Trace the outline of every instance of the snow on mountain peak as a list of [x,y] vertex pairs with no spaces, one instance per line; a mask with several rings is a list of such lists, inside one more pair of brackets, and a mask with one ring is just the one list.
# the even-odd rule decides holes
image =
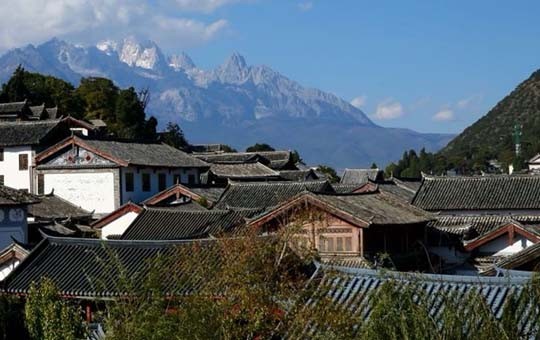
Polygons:
[[118,48],[118,44],[116,41],[110,40],[105,40],[101,41],[96,44],[96,48],[105,53],[108,55],[111,55],[117,52]]
[[246,81],[249,77],[249,68],[243,56],[236,52],[235,52],[220,66],[218,68],[215,73],[216,76],[220,81],[228,83],[242,83]]
[[235,67],[241,69],[246,67],[247,65],[244,57],[237,52],[234,52],[227,60],[224,65],[226,67]]
[[120,60],[126,64],[133,67],[138,67],[151,70],[157,69],[159,64],[164,63],[164,58],[162,53],[157,44],[151,41],[141,41],[133,36],[129,36],[119,43],[111,40],[106,40],[99,42],[96,46],[98,49],[109,55],[111,55],[116,52]]
[[182,69],[185,70],[190,70],[196,68],[196,66],[192,60],[186,53],[183,52],[179,55],[172,55],[169,59],[169,66],[173,68],[176,72]]

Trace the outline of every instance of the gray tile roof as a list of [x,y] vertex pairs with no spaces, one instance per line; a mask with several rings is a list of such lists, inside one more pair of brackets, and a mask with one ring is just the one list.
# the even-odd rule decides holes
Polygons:
[[[427,308],[435,323],[442,322],[442,309],[446,306],[440,294],[454,294],[452,298],[465,303],[469,293],[478,292],[484,299],[494,318],[500,320],[503,311],[512,294],[519,296],[525,292],[530,279],[522,278],[500,278],[448,275],[419,274],[392,272],[380,272],[375,270],[365,269],[334,268],[330,269],[322,268],[313,283],[317,286],[312,299],[317,299],[321,296],[328,296],[333,303],[349,310],[361,320],[369,320],[373,307],[373,296],[384,283],[391,280],[397,287],[410,287],[415,291],[423,290],[427,297]],[[534,339],[538,331],[538,312],[532,312],[536,306],[530,305],[523,310],[519,310],[515,316],[517,329],[524,339]],[[291,338],[306,338],[306,328],[291,331]],[[317,331],[312,328],[309,338],[316,336]]]
[[41,104],[43,105],[35,106],[30,106],[29,108],[32,113],[32,118],[35,119],[39,120],[44,112],[45,112],[45,104]]
[[188,185],[189,190],[199,195],[204,197],[208,200],[212,202],[217,202],[225,190],[225,188],[224,187],[200,186],[191,186],[191,187]]
[[212,236],[216,236],[223,233],[230,233],[245,225],[245,219],[250,217],[260,212],[260,210],[245,209],[235,210],[208,210],[204,211],[198,210],[180,210],[156,208],[145,208],[138,216],[123,234],[121,238],[127,240],[170,240],[203,238]]
[[527,224],[532,223],[540,223],[540,215],[436,215],[436,219],[428,223],[428,227],[436,229],[440,231],[465,237],[466,239],[482,235],[489,232],[502,225],[510,223],[514,221]]
[[331,185],[335,192],[344,194],[347,193],[351,193],[356,190],[360,188],[363,184],[348,184],[336,183],[332,183]]
[[413,200],[413,204],[423,209],[434,211],[455,210],[504,210],[527,209],[540,209],[540,176],[520,175],[492,175],[488,176],[464,177],[425,177],[420,188]]
[[280,170],[288,166],[291,161],[291,151],[269,151],[267,152],[247,152],[225,153],[194,154],[196,157],[210,163],[223,162],[234,162],[241,163],[258,161],[266,165],[275,170]]
[[262,164],[258,162],[251,162],[249,163],[215,163],[211,164],[209,171],[216,176],[224,178],[237,179],[242,179],[249,178],[247,179],[266,178],[279,178],[279,173]]
[[51,193],[51,194],[42,195],[38,196],[40,201],[38,204],[31,205],[29,208],[29,215],[39,219],[64,219],[72,217],[73,218],[83,218],[90,217],[92,213],[81,208]]
[[306,169],[308,170],[283,170],[279,171],[279,174],[282,179],[292,181],[300,181],[315,180],[319,179],[319,177],[317,173],[311,169]]
[[55,119],[60,118],[59,114],[58,109],[57,107],[54,107],[50,108],[45,108],[46,111],[48,116],[48,119]]
[[[25,259],[3,282],[4,290],[11,293],[27,293],[32,282],[38,282],[44,277],[50,278],[57,286],[61,295],[81,298],[91,297],[96,299],[119,296],[128,292],[118,279],[122,270],[126,270],[125,274],[136,284],[143,284],[149,263],[159,255],[172,259],[179,250],[192,254],[200,260],[194,262],[198,268],[215,263],[219,263],[218,248],[214,240],[182,241],[136,241],[46,237],[32,251]],[[189,294],[194,290],[204,286],[205,282],[192,278],[192,273],[198,269],[181,266],[178,277],[173,279],[171,274],[164,278],[163,287],[164,292],[180,295]],[[119,266],[115,265],[112,257],[118,260]]]
[[22,109],[27,106],[27,102],[26,100],[24,101],[18,102],[0,103],[0,113],[11,112],[21,112]]
[[316,198],[324,202],[334,208],[345,212],[372,225],[391,225],[408,224],[425,223],[435,218],[432,214],[417,208],[393,196],[378,192],[371,193],[347,194],[318,194],[308,193],[308,195],[312,195]]
[[378,169],[345,169],[341,179],[340,183],[345,184],[364,184],[368,182],[369,179],[373,181],[377,180],[382,179],[382,171]]
[[13,205],[30,204],[34,204],[40,202],[39,198],[35,196],[24,191],[11,188],[6,186],[0,185],[0,205]]
[[182,151],[165,144],[157,143],[150,143],[123,141],[102,140],[82,139],[76,136],[75,139],[80,139],[83,143],[111,156],[132,165],[163,167],[186,167],[205,168],[210,165]]
[[46,120],[44,121],[18,122],[0,122],[0,147],[31,145],[38,145],[53,135],[55,131],[61,131],[62,137],[67,137],[69,134],[69,130],[60,123],[60,120]]
[[[537,271],[540,263],[540,243],[537,243],[526,248],[518,252],[503,258],[498,261],[493,265],[488,266],[488,268],[480,273],[483,275],[490,276],[495,275],[499,272],[504,272],[505,270],[509,270],[524,269],[530,271]],[[523,268],[524,265],[528,268]]]
[[307,182],[254,182],[250,183],[242,182],[231,182],[216,205],[216,208],[222,209],[233,208],[265,208],[275,206],[287,200],[304,191],[319,192],[332,192],[333,190],[327,181],[309,181]]
[[401,186],[389,181],[390,182],[387,182],[377,183],[377,186],[380,191],[387,192],[392,194],[408,202],[411,202],[414,197],[415,193],[416,192],[409,189],[406,187]]
[[29,108],[26,100],[21,102],[0,103],[0,118],[11,119],[16,119],[20,118],[24,119],[32,115],[32,111]]

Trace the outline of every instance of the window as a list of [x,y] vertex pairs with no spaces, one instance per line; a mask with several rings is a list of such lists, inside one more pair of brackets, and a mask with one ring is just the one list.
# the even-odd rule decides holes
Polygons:
[[195,184],[195,176],[196,175],[190,174],[188,176],[188,183],[191,184]]
[[151,181],[150,174],[148,173],[143,173],[142,176],[142,189],[144,192],[148,192],[151,191]]
[[162,173],[159,173],[158,176],[158,187],[159,191],[161,191],[165,190],[167,186],[166,179],[166,174]]
[[335,251],[334,250],[334,239],[329,237],[327,237],[326,240],[326,251],[331,252]]
[[37,194],[39,195],[43,195],[44,193],[44,175],[42,174],[38,174],[37,177]]
[[28,170],[28,154],[20,154],[19,157],[19,169],[20,171],[24,170]]
[[2,148],[0,148],[0,161],[4,161],[4,149]]
[[337,237],[336,240],[336,251],[341,252],[344,250],[343,247],[343,237]]
[[348,252],[352,251],[352,237],[345,237],[345,251],[349,251]]
[[0,185],[4,185],[4,175],[0,175]]
[[321,252],[325,252],[326,250],[326,241],[327,241],[325,237],[324,236],[320,236],[319,239],[319,251]]
[[177,184],[181,183],[181,176],[178,174],[174,174],[173,177],[173,184]]
[[133,192],[134,190],[134,174],[132,173],[125,173],[125,188],[126,192]]

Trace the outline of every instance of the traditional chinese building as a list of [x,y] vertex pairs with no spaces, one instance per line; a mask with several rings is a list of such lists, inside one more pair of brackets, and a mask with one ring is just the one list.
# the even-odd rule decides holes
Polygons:
[[419,189],[412,201],[414,205],[437,215],[437,220],[430,223],[428,242],[430,251],[440,257],[440,267],[442,271],[469,274],[486,271],[507,257],[520,253],[540,241],[540,177],[527,175],[491,175],[487,176],[459,177],[443,177],[425,176]]
[[374,258],[377,254],[385,254],[401,255],[411,252],[417,247],[417,241],[424,241],[426,224],[434,217],[430,214],[407,203],[392,195],[379,192],[352,194],[336,194],[303,192],[250,221],[250,225],[259,228],[264,232],[271,232],[280,228],[298,228],[296,232],[300,235],[297,239],[300,245],[315,249],[323,256]]
[[108,214],[130,201],[138,203],[176,183],[197,184],[201,174],[209,168],[208,164],[177,149],[165,144],[93,139],[71,136],[37,155],[35,183],[38,192],[49,192],[54,190],[55,194],[89,211],[93,211],[97,214]]

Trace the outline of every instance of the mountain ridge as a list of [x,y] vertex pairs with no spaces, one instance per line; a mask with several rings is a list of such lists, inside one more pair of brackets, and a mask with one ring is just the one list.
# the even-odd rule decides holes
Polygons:
[[513,163],[516,158],[514,151],[515,147],[514,126],[519,126],[521,149],[520,164],[540,151],[540,141],[538,137],[540,133],[540,70],[536,70],[483,116],[457,136],[445,147],[439,153],[458,165],[458,160],[466,163],[466,168],[471,169],[477,167],[483,169],[487,168],[487,162],[491,159],[497,159],[506,166]]
[[[122,87],[148,88],[152,95],[147,111],[158,118],[161,122],[176,121],[183,127],[187,135],[196,142],[221,142],[243,147],[257,142],[268,141],[281,148],[298,149],[309,163],[329,163],[337,167],[366,166],[374,162],[384,163],[399,158],[404,149],[425,147],[434,151],[441,147],[450,139],[450,135],[422,134],[410,130],[383,128],[372,122],[366,114],[346,101],[332,94],[312,88],[307,88],[264,65],[249,65],[241,54],[234,53],[219,66],[210,70],[199,69],[187,54],[166,56],[154,42],[129,37],[119,42],[110,40],[100,42],[95,46],[83,47],[57,39],[53,39],[37,46],[29,45],[9,51],[0,57],[0,80],[7,80],[15,68],[20,64],[30,71],[52,75],[77,84],[81,77],[99,76],[109,78]],[[374,146],[384,147],[373,153]],[[356,135],[361,130],[363,135]]]

